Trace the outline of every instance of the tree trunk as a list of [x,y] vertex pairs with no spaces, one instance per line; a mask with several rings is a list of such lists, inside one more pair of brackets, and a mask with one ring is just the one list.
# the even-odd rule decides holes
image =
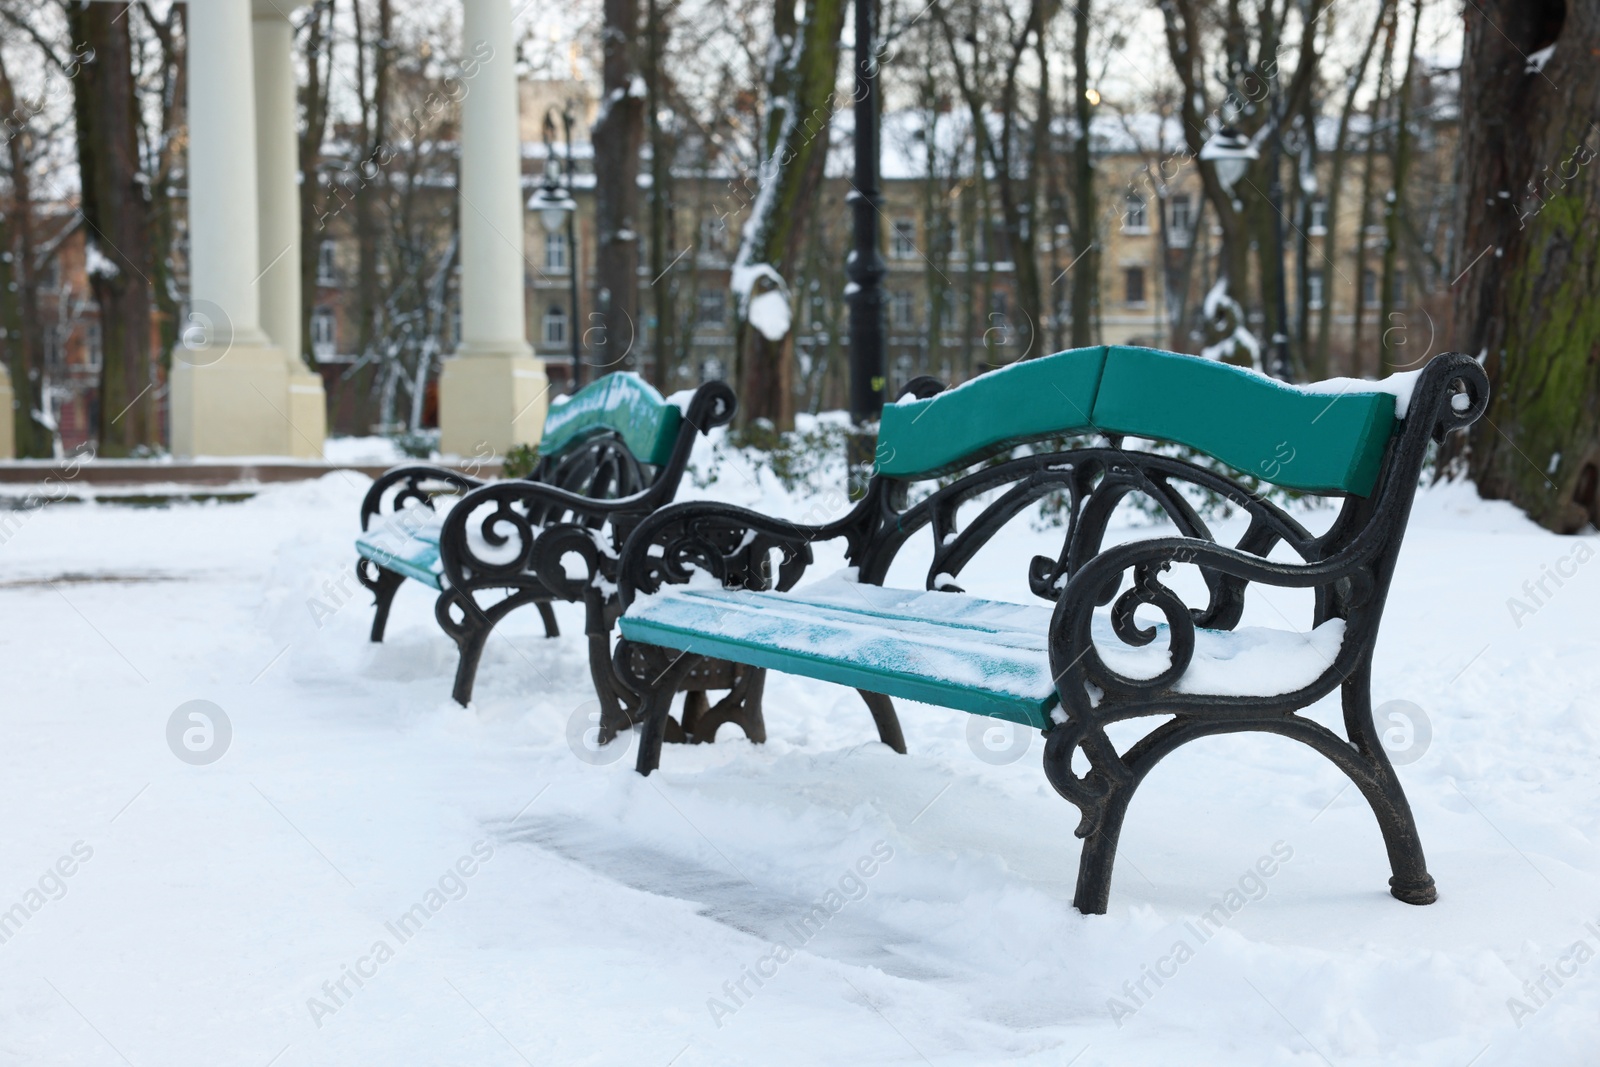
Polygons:
[[1097,239],[1095,224],[1097,214],[1090,132],[1092,110],[1088,96],[1089,80],[1088,40],[1090,29],[1090,0],[1081,0],[1075,9],[1073,49],[1074,74],[1073,91],[1077,139],[1073,149],[1072,212],[1070,227],[1072,242],[1073,260],[1068,268],[1071,273],[1071,344],[1075,349],[1093,344],[1093,316],[1099,278],[1099,257],[1094,250]]
[[[39,301],[37,218],[32,193],[33,137],[26,125],[11,131],[7,141],[7,161],[11,183],[11,198],[4,214],[9,225],[2,248],[10,255],[0,267],[0,282],[5,282],[4,298],[7,306],[4,318],[8,367],[17,404],[14,423],[14,454],[20,458],[50,457],[53,453],[53,433],[35,417],[44,410],[42,397],[44,344],[42,312]],[[0,56],[0,114],[11,117],[20,113],[10,77]]]
[[328,116],[334,0],[319,0],[310,13],[305,29],[304,62],[307,80],[298,93],[303,118],[298,137],[300,223],[301,333],[301,350],[308,365],[315,369],[316,359],[312,333],[312,322],[316,307],[321,244],[328,237],[323,210],[325,198],[322,182],[322,150]]
[[[1331,323],[1334,304],[1334,282],[1340,273],[1337,266],[1339,257],[1338,240],[1345,168],[1348,157],[1347,144],[1357,93],[1364,82],[1373,52],[1387,20],[1389,7],[1393,0],[1381,0],[1377,16],[1359,62],[1346,83],[1346,93],[1338,124],[1325,211],[1326,224],[1323,242],[1325,271],[1323,290],[1323,302],[1317,318],[1317,333],[1312,357],[1309,361],[1312,380],[1320,380],[1328,376]],[[1359,274],[1354,283],[1359,291]]]
[[1423,0],[1414,0],[1413,19],[1403,80],[1399,88],[1390,195],[1386,198],[1384,218],[1385,234],[1380,300],[1380,378],[1398,370],[1398,347],[1404,344],[1405,330],[1391,331],[1391,318],[1394,314],[1395,292],[1401,224],[1405,209],[1406,181],[1411,151],[1410,122],[1413,81]]
[[750,322],[750,307],[765,298],[768,309],[775,306],[774,292],[789,306],[793,300],[787,278],[797,266],[805,232],[805,218],[821,182],[846,4],[843,0],[806,0],[804,20],[797,26],[792,4],[775,5],[775,54],[762,145],[764,154],[759,177],[759,192],[744,226],[731,280],[737,308],[735,380],[740,402],[739,425],[765,418],[781,430],[793,427],[793,331],[787,321],[763,320],[766,331]]
[[[1231,192],[1223,188],[1213,164],[1198,162],[1209,135],[1201,29],[1193,0],[1176,0],[1162,7],[1169,57],[1179,78],[1181,94],[1180,111],[1188,156],[1197,161],[1203,195],[1215,211],[1221,238],[1217,261],[1218,275],[1203,304],[1201,330],[1206,353],[1230,362],[1253,366],[1257,357],[1235,339],[1241,331],[1249,334],[1244,302],[1249,248],[1247,203],[1245,197],[1252,179],[1242,177]],[[1241,47],[1236,5],[1230,5],[1229,56]],[[1245,65],[1235,57],[1235,64]]]
[[[359,90],[361,153],[353,172],[346,173],[357,253],[356,294],[357,345],[361,360],[347,373],[355,379],[354,406],[357,425],[364,430],[388,430],[379,393],[387,377],[386,324],[383,320],[384,294],[378,266],[383,250],[381,203],[388,179],[385,163],[388,122],[389,71],[393,47],[389,37],[392,21],[391,0],[377,0],[377,27],[369,33],[360,0],[352,4],[355,29],[356,86]],[[369,51],[373,74],[368,79]]]
[[[1042,138],[1048,119],[1048,65],[1041,67],[1039,105],[1024,167],[1018,167],[1019,75],[1030,37],[1044,38],[1049,13],[1043,0],[1032,0],[1028,18],[1019,36],[1012,43],[1011,61],[1004,80],[1001,102],[1002,136],[994,161],[1007,237],[1007,254],[1012,266],[1019,321],[1003,324],[1013,333],[1022,358],[1046,354],[1039,343],[1044,315],[1036,250],[1039,171],[1043,163]],[[1042,62],[1048,54],[1042,49],[1038,52]]]
[[[1391,87],[1391,69],[1396,38],[1399,7],[1397,3],[1390,8],[1377,88],[1369,109],[1369,120],[1365,147],[1361,202],[1356,239],[1353,251],[1356,291],[1353,304],[1354,314],[1352,337],[1351,376],[1362,377],[1365,361],[1363,350],[1364,321],[1367,307],[1366,293],[1367,233],[1371,225],[1373,197],[1376,181],[1376,167],[1378,136],[1377,130]],[[1381,366],[1381,355],[1373,367],[1375,376]],[[1379,323],[1380,332],[1385,327]]]
[[161,97],[158,114],[159,128],[146,137],[151,170],[150,193],[152,204],[152,287],[158,320],[156,361],[165,369],[178,342],[184,294],[177,275],[174,251],[187,210],[186,180],[187,146],[185,133],[187,126],[187,5],[175,3],[168,8],[164,20],[155,20],[147,2],[141,4],[141,11],[160,45]]
[[[1480,8],[1467,8],[1462,75],[1462,156],[1466,159],[1461,277],[1456,288],[1457,348],[1481,354],[1491,382],[1490,411],[1472,430],[1466,447],[1468,467],[1484,497],[1510,499],[1543,526],[1574,533],[1597,519],[1596,482],[1600,472],[1600,306],[1592,297],[1600,283],[1600,133],[1594,125],[1595,100],[1600,97],[1600,8],[1550,0],[1483,0]],[[1555,50],[1542,71],[1531,70],[1529,57],[1554,44]]]
[[95,60],[84,64],[74,84],[78,156],[90,286],[100,312],[102,364],[99,386],[97,430],[99,453],[106,456],[126,456],[137,446],[159,444],[158,409],[150,394],[154,382],[151,358],[151,207],[138,147],[138,102],[132,67],[129,3],[93,3],[68,7],[68,21],[75,52],[92,48]]
[[670,264],[669,243],[672,239],[673,203],[672,167],[674,146],[659,118],[665,105],[666,88],[661,59],[669,30],[661,8],[664,0],[647,0],[647,50],[645,67],[647,126],[651,152],[649,271],[651,279],[652,312],[651,349],[653,356],[652,383],[665,394],[676,384],[672,359],[674,315],[674,279],[667,277]]
[[638,32],[638,0],[604,0],[602,79],[603,98],[592,134],[596,183],[596,306],[599,330],[586,333],[592,340],[590,358],[598,375],[623,368],[636,341],[638,330],[638,174],[644,127],[645,96],[634,55]]

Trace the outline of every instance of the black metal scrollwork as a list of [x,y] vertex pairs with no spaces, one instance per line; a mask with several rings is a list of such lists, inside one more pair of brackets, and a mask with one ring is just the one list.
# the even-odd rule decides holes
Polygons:
[[[1315,536],[1282,509],[1221,474],[1172,457],[1107,445],[1022,457],[980,467],[907,508],[905,484],[877,476],[853,510],[833,523],[805,527],[712,502],[676,505],[641,521],[626,546],[619,576],[622,602],[705,571],[729,587],[764,589],[773,583],[763,563],[774,549],[783,553],[775,585],[787,590],[811,561],[812,542],[841,537],[862,582],[882,584],[901,547],[925,527],[934,541],[926,588],[956,590],[961,571],[1007,522],[1050,493],[1062,493],[1068,521],[1060,554],[1030,558],[1026,577],[1032,594],[1056,604],[1048,634],[1050,664],[1061,700],[1046,738],[1045,771],[1054,788],[1081,811],[1077,834],[1084,842],[1075,903],[1083,912],[1105,912],[1119,829],[1134,790],[1157,761],[1191,739],[1243,729],[1275,733],[1305,743],[1331,760],[1357,785],[1377,815],[1394,873],[1390,892],[1403,901],[1426,904],[1435,897],[1409,808],[1372,723],[1369,675],[1379,622],[1428,443],[1472,423],[1487,408],[1488,382],[1480,366],[1467,355],[1437,356],[1417,378],[1399,429],[1388,443],[1377,484],[1369,497],[1346,496],[1328,532]],[[1238,626],[1251,585],[1311,590],[1314,598],[1313,627],[1338,618],[1345,628],[1338,652],[1318,677],[1294,692],[1255,696],[1185,692],[1179,684],[1193,663],[1198,629],[1228,630]],[[1135,618],[1140,607],[1154,608],[1165,621],[1169,665],[1151,677],[1128,677],[1108,666],[1094,642],[1094,611],[1109,603],[1112,636],[1130,648],[1148,648],[1159,632]],[[1107,528],[1120,503],[1135,492],[1155,503],[1179,534],[1105,547]],[[1247,528],[1234,545],[1221,544],[1185,495],[1185,486],[1216,494],[1249,517]],[[641,676],[634,678],[647,731],[638,766],[646,774],[657,765],[668,704]],[[1106,725],[1135,716],[1168,718],[1121,754],[1104,733]],[[1342,694],[1347,738],[1297,713],[1336,689]],[[1191,607],[1163,578],[1176,564],[1196,568],[1206,587],[1205,602]],[[886,697],[869,697],[876,717],[894,714]],[[1281,546],[1295,558],[1291,563],[1269,557]],[[957,520],[968,505],[980,505],[964,526]],[[1081,774],[1072,765],[1080,751],[1088,763]],[[663,670],[689,669],[667,658]],[[919,396],[938,390],[921,382]]]
[[[621,547],[637,523],[673,499],[686,471],[695,438],[729,422],[736,407],[732,390],[723,382],[709,382],[696,389],[683,414],[683,427],[666,462],[658,468],[640,462],[617,432],[599,431],[557,456],[542,458],[531,479],[494,482],[471,489],[453,508],[440,528],[441,593],[435,616],[463,650],[455,697],[464,704],[470,697],[477,659],[493,626],[510,611],[529,603],[537,605],[552,633],[555,619],[548,606],[555,600],[585,602],[593,672],[598,683],[611,677],[609,635],[620,609],[615,596]],[[608,711],[618,706],[615,693],[600,693]]]

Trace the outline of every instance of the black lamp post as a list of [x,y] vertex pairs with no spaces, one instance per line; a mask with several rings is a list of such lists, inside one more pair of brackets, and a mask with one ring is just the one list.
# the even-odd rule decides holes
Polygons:
[[879,180],[879,65],[875,54],[878,0],[854,0],[855,30],[854,183],[849,198],[853,214],[854,248],[847,258],[846,271],[851,284],[845,296],[850,308],[849,351],[850,412],[853,425],[849,448],[850,486],[853,497],[863,491],[874,459],[875,436],[865,427],[879,417],[883,406],[886,383],[884,364],[886,333],[883,282],[887,268],[880,249],[881,190]]

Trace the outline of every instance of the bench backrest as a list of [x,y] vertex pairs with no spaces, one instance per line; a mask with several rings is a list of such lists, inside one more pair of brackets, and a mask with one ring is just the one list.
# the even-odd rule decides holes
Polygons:
[[669,461],[683,422],[681,410],[633,372],[616,372],[602,377],[571,396],[559,398],[550,405],[539,446],[540,459],[557,459],[599,433],[614,433],[640,463],[659,466]]
[[1265,481],[1299,491],[1370,495],[1397,422],[1395,394],[1357,384],[1347,391],[1290,386],[1260,374],[1215,361],[1144,348],[1099,345],[1030,360],[982,376],[927,399],[903,401],[883,409],[876,466],[879,474],[898,479],[924,478],[963,468],[1012,446],[1055,436],[1094,433],[1148,438],[1184,444]]

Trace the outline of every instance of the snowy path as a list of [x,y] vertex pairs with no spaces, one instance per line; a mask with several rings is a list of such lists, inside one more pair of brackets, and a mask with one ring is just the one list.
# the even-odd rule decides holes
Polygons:
[[[1600,568],[1586,565],[1517,625],[1506,601],[1578,547],[1456,487],[1422,494],[1380,640],[1375,698],[1414,700],[1431,719],[1432,742],[1402,773],[1442,896],[1421,910],[1391,900],[1379,835],[1369,811],[1327,762],[1278,738],[1223,738],[1182,750],[1151,777],[1129,814],[1108,916],[1085,918],[1071,909],[1076,813],[1043,780],[1038,736],[1018,762],[996,767],[973,756],[965,715],[903,704],[909,757],[879,746],[860,700],[839,688],[774,676],[766,696],[770,742],[667,749],[660,775],[637,778],[629,756],[601,767],[577,760],[565,740],[569,719],[590,701],[578,609],[557,608],[567,637],[545,641],[534,612],[512,617],[487,652],[472,710],[449,701],[454,656],[418,586],[401,592],[386,645],[368,645],[369,597],[348,580],[361,478],[333,474],[319,483],[277,488],[246,504],[148,510],[62,504],[32,515],[0,549],[0,660],[9,672],[0,755],[0,912],[23,905],[0,944],[0,1064],[269,1065],[353,1064],[1079,1064],[1591,1065],[1600,1024],[1600,628]],[[190,767],[167,749],[168,716],[193,699],[215,701],[232,720],[232,745],[219,763]],[[965,576],[973,594],[1021,600],[1023,560],[1053,540],[1018,523]],[[1304,620],[1304,603],[1252,600],[1247,624]],[[1202,940],[1200,916],[1233,890],[1239,905]],[[319,621],[307,602],[336,606],[325,581],[351,599]],[[845,899],[837,913],[812,911],[832,891]]]

